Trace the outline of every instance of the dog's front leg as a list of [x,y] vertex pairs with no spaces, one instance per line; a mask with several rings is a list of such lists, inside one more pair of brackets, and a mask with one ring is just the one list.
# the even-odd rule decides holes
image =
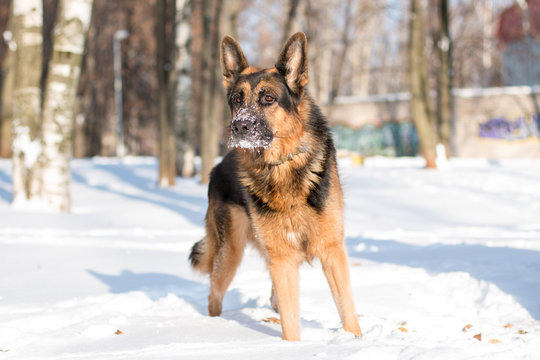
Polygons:
[[279,311],[282,329],[282,336],[284,340],[293,341],[300,341],[300,335],[299,297],[299,262],[293,260],[289,258],[280,258],[270,258],[269,269],[277,302],[279,305]]
[[328,247],[325,254],[320,257],[324,273],[331,289],[335,302],[345,330],[357,336],[362,335],[355,309],[352,293],[348,265],[346,252],[343,244]]

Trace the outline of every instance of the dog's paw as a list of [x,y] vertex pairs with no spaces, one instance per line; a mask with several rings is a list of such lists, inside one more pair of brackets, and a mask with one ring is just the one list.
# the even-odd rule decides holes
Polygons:
[[213,317],[220,316],[222,312],[222,305],[221,301],[209,301],[208,310],[208,312],[209,316]]

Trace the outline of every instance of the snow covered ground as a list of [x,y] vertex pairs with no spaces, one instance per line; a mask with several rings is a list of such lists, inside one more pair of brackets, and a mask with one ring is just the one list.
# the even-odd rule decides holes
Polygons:
[[11,162],[0,160],[0,359],[373,359],[540,359],[540,160],[494,162],[485,160],[453,160],[447,170],[424,171],[421,159],[368,159],[364,167],[355,167],[341,160],[341,171],[346,199],[346,230],[354,295],[364,335],[358,339],[343,331],[319,263],[301,267],[301,297],[302,343],[289,343],[281,340],[279,324],[263,321],[276,316],[269,306],[270,279],[256,252],[248,248],[244,261],[226,296],[222,318],[206,317],[208,279],[191,271],[187,259],[191,244],[203,236],[202,224],[206,207],[206,188],[192,179],[179,179],[173,189],[156,188],[157,163],[152,158],[135,158],[122,161],[98,159],[73,161],[73,212],[65,215],[12,208]]

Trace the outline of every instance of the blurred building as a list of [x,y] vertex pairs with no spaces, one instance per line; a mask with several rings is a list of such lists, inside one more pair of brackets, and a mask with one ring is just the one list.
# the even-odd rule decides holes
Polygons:
[[499,17],[497,33],[497,37],[500,43],[503,47],[503,80],[504,84],[509,86],[524,85],[531,85],[540,84],[540,0],[519,0],[502,12]]
[[[453,134],[452,139],[453,155],[463,157],[511,158],[526,157],[540,157],[540,0],[516,0],[514,4],[501,12],[497,20],[496,36],[502,50],[503,71],[502,75],[504,87],[453,89]],[[405,93],[358,97],[338,97],[332,109],[331,123],[338,148],[366,155],[378,154],[389,155],[414,155],[418,149],[418,142],[411,119],[410,94]]]
[[[540,158],[540,86],[513,86],[515,87],[453,89],[452,94],[454,102],[453,147],[453,155],[461,157],[482,157],[495,159],[528,157]],[[412,122],[412,117],[409,93],[399,93],[364,97],[338,97],[333,107],[330,121],[338,149],[369,155],[375,154],[405,156],[415,155],[418,148],[418,142]]]

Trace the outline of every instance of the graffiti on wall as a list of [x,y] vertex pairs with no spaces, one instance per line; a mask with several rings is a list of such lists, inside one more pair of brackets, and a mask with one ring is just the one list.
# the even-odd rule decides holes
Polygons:
[[390,122],[381,126],[365,125],[359,129],[355,129],[347,126],[340,125],[332,127],[332,133],[337,149],[346,150],[358,153],[363,156],[381,155],[392,156],[413,156],[417,155],[419,146],[418,137],[415,128],[411,123],[405,122],[400,123]]
[[508,120],[503,117],[495,118],[491,119],[484,123],[479,123],[479,137],[485,138],[511,140],[515,140],[531,138],[540,138],[540,114],[533,114],[535,115],[521,116],[515,120]]

